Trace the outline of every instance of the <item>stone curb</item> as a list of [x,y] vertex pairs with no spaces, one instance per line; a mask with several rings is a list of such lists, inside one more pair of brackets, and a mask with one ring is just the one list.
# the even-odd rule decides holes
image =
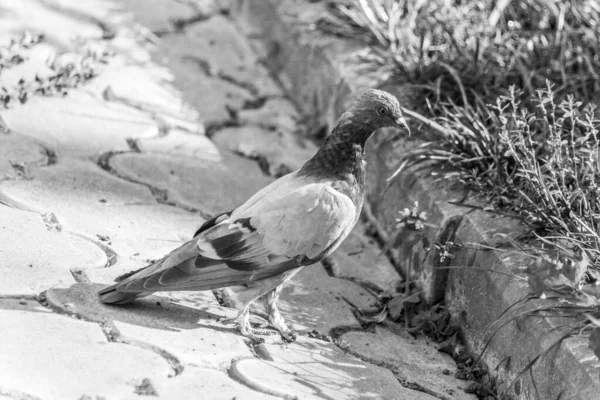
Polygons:
[[[434,252],[423,250],[431,244],[448,240],[465,243],[489,243],[495,233],[513,233],[521,229],[514,223],[494,218],[489,214],[449,205],[447,200],[461,197],[440,185],[434,185],[430,178],[407,173],[383,195],[385,180],[395,165],[394,155],[398,150],[376,143],[368,151],[371,188],[367,188],[373,215],[386,231],[390,233],[398,211],[411,206],[415,200],[419,201],[420,209],[428,212],[430,226],[421,232],[404,232],[398,256],[403,268],[415,268],[418,282],[428,300],[435,301],[444,297],[455,319],[460,320],[468,346],[476,353],[482,350],[488,336],[487,329],[508,308],[527,295],[526,284],[501,273],[514,274],[519,266],[502,258],[495,252],[456,250],[452,265],[482,266],[498,270],[499,274],[486,273],[480,270],[434,268],[448,265],[448,259],[441,263]],[[234,12],[242,30],[254,40],[272,74],[280,81],[286,93],[316,129],[331,126],[344,108],[362,88],[375,86],[377,81],[373,75],[357,73],[350,54],[362,47],[353,41],[323,36],[314,29],[315,23],[325,11],[323,4],[294,0],[278,1],[270,0],[237,0]],[[533,374],[527,373],[514,382],[508,394],[520,399],[535,398],[562,398],[595,399],[600,388],[599,376],[600,364],[582,338],[569,338],[560,347],[538,361],[533,368]],[[528,363],[552,344],[560,334],[556,320],[541,318],[518,318],[504,326],[494,337],[482,358],[491,369],[498,371],[506,389]],[[397,87],[385,87],[399,97],[402,103],[405,94]]]

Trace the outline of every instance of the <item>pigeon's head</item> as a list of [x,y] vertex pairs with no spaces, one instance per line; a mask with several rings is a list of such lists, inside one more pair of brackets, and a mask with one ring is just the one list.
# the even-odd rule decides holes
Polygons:
[[358,98],[356,102],[347,112],[343,114],[338,123],[337,129],[347,134],[352,132],[355,139],[364,143],[374,132],[380,128],[387,127],[395,127],[405,133],[410,134],[409,128],[405,120],[399,103],[396,97],[387,92],[375,89],[371,89],[366,91]]
[[396,97],[387,92],[375,89],[370,89],[362,94],[352,109],[355,110],[355,116],[365,119],[375,128],[388,127],[396,127],[408,133],[411,133],[403,116],[400,105]]

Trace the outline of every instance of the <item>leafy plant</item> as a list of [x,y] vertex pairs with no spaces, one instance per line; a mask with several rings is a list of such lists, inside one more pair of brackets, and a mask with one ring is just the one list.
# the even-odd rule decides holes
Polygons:
[[331,13],[323,17],[318,24],[322,30],[338,35],[362,39],[371,46],[371,51],[364,58],[385,77],[393,76],[396,81],[408,82],[426,87],[431,103],[450,100],[462,106],[481,105],[493,100],[503,88],[513,85],[520,87],[530,96],[534,96],[536,87],[543,87],[546,79],[561,88],[561,95],[571,93],[582,99],[591,100],[596,98],[600,87],[599,74],[600,60],[596,57],[600,44],[597,28],[600,23],[600,5],[593,0],[559,2],[542,0],[457,2],[450,0],[338,0],[331,3]]

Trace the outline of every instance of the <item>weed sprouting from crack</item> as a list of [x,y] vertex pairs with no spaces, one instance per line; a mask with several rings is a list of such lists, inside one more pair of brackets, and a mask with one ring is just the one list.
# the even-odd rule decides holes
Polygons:
[[85,42],[80,42],[77,47],[77,52],[75,55],[69,54],[58,56],[49,66],[53,73],[47,76],[42,76],[36,75],[34,79],[29,81],[22,79],[19,80],[16,87],[10,88],[0,87],[0,103],[4,108],[8,108],[17,103],[23,104],[27,102],[30,96],[34,95],[51,96],[65,96],[69,89],[77,87],[98,75],[99,71],[99,66],[107,63],[112,54],[106,50],[89,47]]
[[134,393],[141,396],[153,396],[157,397],[159,395],[158,393],[152,384],[151,380],[148,378],[143,378],[142,381],[134,386]]
[[4,70],[23,63],[26,60],[26,56],[23,52],[28,50],[33,46],[39,43],[43,40],[44,36],[40,34],[34,34],[26,30],[18,39],[11,39],[8,45],[4,47],[0,47],[0,73]]
[[51,212],[46,213],[40,215],[48,231],[57,232],[61,232],[63,228],[59,221],[58,220],[55,214]]
[[46,157],[46,162],[43,166],[51,166],[56,164],[58,160],[58,156],[56,151],[45,146],[42,146],[44,153]]

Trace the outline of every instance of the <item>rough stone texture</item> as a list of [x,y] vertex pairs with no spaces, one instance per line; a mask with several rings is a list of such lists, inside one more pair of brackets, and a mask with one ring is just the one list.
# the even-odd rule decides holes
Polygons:
[[[192,160],[175,156],[128,153],[111,158],[110,165],[118,175],[130,180],[153,186],[165,191],[169,200],[176,204],[202,210],[209,215],[219,212],[228,211],[236,207],[242,203],[258,190],[267,185],[271,181],[261,174],[256,163],[235,155],[222,152],[223,162],[219,163],[200,159]],[[229,195],[223,197],[224,192]]]
[[296,131],[299,117],[295,108],[289,101],[283,98],[269,98],[263,105],[258,108],[248,108],[240,110],[237,115],[239,123],[243,125],[249,124],[260,126],[267,129],[278,129],[290,132]]
[[245,126],[237,128],[225,128],[216,133],[213,138],[218,146],[244,155],[250,158],[261,160],[269,171],[269,175],[279,177],[298,169],[319,150],[313,143],[299,138],[295,135],[287,131],[275,130],[268,130],[254,126]]
[[366,364],[346,355],[334,345],[318,340],[300,337],[298,341],[288,345],[274,345],[266,346],[274,361],[267,361],[252,359],[245,359],[235,362],[230,371],[231,375],[249,386],[260,391],[282,397],[309,399],[351,399],[384,398],[424,400],[435,399],[432,396],[404,388],[389,370],[372,365]]
[[374,283],[382,289],[392,291],[397,288],[401,281],[401,277],[396,270],[387,257],[383,255],[372,239],[366,236],[361,225],[358,225],[330,258],[333,262],[332,268],[334,276],[339,277],[357,278],[362,281]]
[[[205,22],[188,27],[183,34],[170,37],[166,41],[176,49],[183,49],[185,56],[192,57],[205,62],[211,75],[215,75],[246,89],[254,95],[262,97],[279,95],[282,93],[269,76],[267,70],[260,65],[246,38],[237,31],[235,25],[228,19],[220,15],[216,15]],[[181,45],[182,41],[193,46],[187,48]]]
[[42,214],[53,213],[64,229],[84,234],[90,238],[101,240],[122,258],[153,259],[162,257],[185,239],[190,239],[195,229],[204,221],[200,217],[172,207],[158,204],[147,188],[117,178],[102,170],[93,163],[70,159],[66,159],[53,166],[41,168],[35,180],[6,181],[0,184],[0,198],[10,203]]
[[189,18],[194,15],[194,9],[183,1],[171,0],[121,0],[128,11],[134,14],[136,21],[154,33],[159,34],[174,30],[173,24],[176,20]]
[[86,92],[94,94],[97,99],[103,100],[112,105],[125,104],[146,114],[156,121],[162,131],[174,128],[183,129],[191,133],[204,134],[204,127],[198,121],[199,116],[198,112],[182,101],[180,93],[172,87],[171,82],[174,76],[165,68],[150,68],[146,65],[130,65],[117,59],[102,71],[102,74],[85,86]]
[[0,180],[20,178],[27,179],[34,177],[40,165],[45,165],[48,161],[48,157],[44,148],[26,137],[14,134],[0,134]]
[[153,382],[154,386],[159,394],[166,394],[168,399],[179,400],[196,400],[204,396],[210,396],[210,400],[230,400],[234,399],[247,400],[275,400],[277,398],[251,389],[231,379],[229,376],[222,372],[204,368],[191,367],[187,367],[182,374],[170,379],[164,379]]
[[72,91],[65,97],[57,97],[47,98],[33,97],[25,104],[2,112],[2,117],[11,131],[34,139],[60,155],[64,154],[86,156],[97,156],[108,151],[125,151],[130,149],[127,143],[127,138],[150,137],[158,135],[158,127],[154,120],[145,113],[120,104],[103,104],[89,94],[78,91]]
[[294,322],[296,329],[311,331],[315,329],[324,334],[330,334],[332,329],[339,327],[359,328],[360,326],[353,314],[350,306],[344,301],[344,297],[361,309],[373,308],[375,298],[354,282],[328,276],[321,264],[315,265],[306,267],[296,275],[282,291],[279,306],[282,313],[290,322]]
[[228,367],[232,359],[239,357],[250,357],[251,354],[242,337],[231,324],[226,325],[217,321],[222,319],[235,317],[236,311],[218,306],[212,292],[184,292],[155,295],[139,299],[126,306],[116,306],[104,305],[98,301],[97,291],[104,286],[80,283],[72,286],[68,289],[53,289],[47,292],[47,301],[51,307],[63,312],[79,316],[86,320],[101,322],[113,321],[122,340],[146,343],[166,351],[176,357],[179,363],[224,369]]
[[136,142],[138,147],[142,153],[150,153],[167,154],[178,157],[182,156],[213,161],[217,162],[221,161],[221,156],[214,143],[203,135],[191,134],[181,130],[171,129],[166,135],[153,138],[144,138],[140,139]]
[[[365,88],[372,87],[379,77],[375,74],[365,73],[364,68],[357,73],[360,61],[347,55],[366,47],[363,43],[339,40],[322,34],[311,28],[327,10],[324,3],[308,3],[304,1],[239,0],[234,8],[234,13],[241,28],[248,36],[253,38],[258,48],[262,48],[263,58],[267,66],[281,83],[285,92],[298,107],[302,115],[308,118],[312,129],[316,130],[326,126],[330,129],[349,103],[351,93],[357,88]],[[338,68],[343,59],[345,69]]]
[[[65,232],[50,231],[40,215],[8,207],[0,204],[0,244],[0,273],[3,277],[0,281],[0,295],[36,295],[41,291],[52,287],[69,285],[75,281],[69,269],[74,268],[82,268],[103,267],[107,261],[105,253],[98,247],[88,241]],[[13,238],[20,238],[16,242]]]
[[[509,276],[468,269],[469,266],[488,268],[509,274],[521,275],[525,260],[517,255],[505,256],[492,252],[464,249],[457,252],[452,265],[464,265],[468,268],[451,270],[446,293],[446,303],[464,330],[470,347],[480,352],[489,337],[487,328],[499,318],[503,312],[525,297],[529,290],[525,282],[513,279]],[[552,351],[532,368],[536,388],[531,383],[530,376],[524,376],[512,387],[511,394],[519,398],[533,397],[538,393],[541,398],[556,398],[561,393],[585,400],[595,399],[600,388],[600,362],[591,352],[584,339],[575,337],[564,340],[558,351]],[[550,318],[519,318],[500,329],[484,354],[484,360],[492,369],[501,364],[499,370],[510,383],[531,360],[550,346],[563,334],[568,322]],[[515,226],[508,221],[480,212],[467,215],[457,233],[457,237],[466,242],[482,242],[493,243],[497,240],[496,233],[515,233]],[[500,362],[508,356],[512,357],[509,365]],[[532,308],[540,305],[533,302],[528,305]],[[515,313],[509,313],[506,317],[511,318]]]
[[0,303],[0,319],[9,329],[0,329],[0,389],[22,391],[25,387],[28,394],[45,399],[77,399],[84,395],[117,398],[127,394],[134,395],[134,384],[148,377],[166,377],[174,373],[165,359],[154,353],[135,346],[109,342],[98,325],[51,313],[41,307],[36,302],[2,299]]
[[231,110],[241,109],[245,103],[252,101],[254,97],[248,90],[214,76],[208,75],[205,71],[204,60],[181,54],[174,53],[174,46],[193,46],[193,43],[171,43],[170,37],[166,37],[162,42],[161,46],[155,55],[165,66],[172,70],[175,76],[173,84],[182,89],[185,101],[194,106],[198,110],[201,122],[206,126],[214,125],[218,126],[223,124],[231,119]]
[[465,393],[463,389],[468,386],[468,382],[455,379],[454,375],[457,370],[455,362],[446,354],[438,352],[434,346],[426,342],[425,337],[416,339],[403,330],[389,324],[393,330],[377,326],[374,333],[368,332],[347,332],[340,338],[352,344],[346,351],[372,362],[392,369],[401,381],[408,385],[417,384],[435,393],[440,398],[463,399],[476,400],[476,395]]
[[[54,9],[46,3],[15,0],[5,0],[2,5],[4,9],[10,10],[10,17],[2,17],[2,23],[0,27],[0,37],[9,38],[17,35],[26,30],[34,32],[45,32],[50,41],[59,48],[72,50],[75,44],[72,39],[78,36],[82,38],[91,39],[100,39],[103,33],[102,29],[98,26],[87,21],[82,21],[58,10]],[[48,27],[60,27],[60,29],[48,29]]]

